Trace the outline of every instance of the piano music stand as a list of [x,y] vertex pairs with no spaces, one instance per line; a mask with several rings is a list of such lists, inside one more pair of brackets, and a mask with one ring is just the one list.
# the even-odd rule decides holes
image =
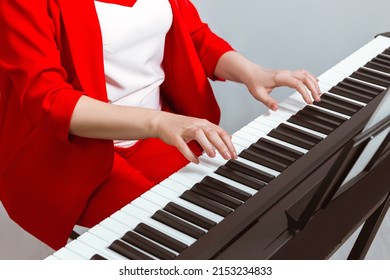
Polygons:
[[[360,133],[348,142],[342,149],[335,163],[328,173],[315,190],[314,194],[310,194],[309,201],[301,201],[293,206],[286,213],[288,218],[289,230],[294,231],[303,230],[315,213],[321,209],[325,209],[331,200],[346,190],[344,186],[353,187],[353,184],[344,184],[348,181],[353,182],[354,178],[362,171],[368,172],[379,162],[381,158],[390,148],[390,116],[389,112],[390,100],[390,89],[388,89],[385,97],[373,115],[368,122],[366,128]],[[367,219],[352,249],[348,259],[361,259],[365,256],[390,205],[390,193],[374,213]],[[359,170],[351,175],[355,167],[355,163],[360,159],[369,146],[374,142],[374,139],[380,142],[373,144],[375,149],[370,154],[369,161]],[[381,119],[385,115],[384,119],[378,121],[378,114]]]

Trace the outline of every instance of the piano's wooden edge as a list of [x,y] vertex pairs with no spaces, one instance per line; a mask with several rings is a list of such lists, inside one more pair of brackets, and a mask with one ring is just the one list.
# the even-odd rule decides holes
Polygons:
[[[360,111],[354,115],[352,119],[342,125],[333,132],[333,134],[326,138],[276,178],[268,184],[269,191],[265,192],[260,191],[252,197],[243,205],[234,212],[229,215],[229,219],[225,219],[178,256],[177,259],[211,259],[220,258],[225,259],[223,252],[258,222],[262,215],[277,204],[284,196],[292,190],[327,160],[331,158],[350,139],[351,139],[361,131],[367,122],[369,118],[384,96],[386,91],[384,91]],[[271,256],[264,255],[259,259],[270,258]],[[246,216],[246,220],[241,218]]]

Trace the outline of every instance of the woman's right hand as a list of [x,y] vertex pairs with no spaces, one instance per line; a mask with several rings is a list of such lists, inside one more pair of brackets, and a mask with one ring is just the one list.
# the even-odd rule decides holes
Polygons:
[[199,163],[198,159],[192,152],[188,146],[187,143],[193,140],[197,141],[209,157],[216,157],[216,150],[225,159],[237,158],[237,154],[233,144],[232,145],[231,136],[224,129],[204,119],[202,119],[164,112],[159,112],[152,122],[153,131],[155,132],[155,137],[159,138],[166,143],[174,146],[190,161],[194,163]]
[[72,116],[69,133],[75,135],[83,137],[102,139],[134,140],[150,138],[159,138],[167,144],[177,147],[180,152],[190,161],[195,163],[199,162],[198,158],[193,154],[187,143],[193,140],[197,141],[209,157],[214,157],[217,151],[226,159],[236,158],[237,154],[231,140],[231,136],[223,129],[207,120],[139,107],[131,107],[114,105],[99,101],[86,96],[82,96],[77,103]]

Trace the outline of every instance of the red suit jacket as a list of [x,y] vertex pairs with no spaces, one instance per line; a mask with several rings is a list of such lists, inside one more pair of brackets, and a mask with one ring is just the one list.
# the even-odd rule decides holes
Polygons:
[[[85,95],[107,102],[103,64],[102,42],[98,20],[92,0],[2,0],[0,6],[0,32],[1,36],[0,59],[0,198],[11,218],[26,230],[55,249],[63,246],[90,196],[105,179],[111,170],[113,158],[113,141],[90,139],[68,135],[72,112],[80,96]],[[188,0],[170,0],[174,17],[172,26],[167,36],[163,66],[167,77],[161,89],[163,101],[174,112],[208,119],[216,124],[219,120],[220,112],[208,80],[213,74],[217,62],[223,53],[232,49],[230,45],[210,31],[207,25],[201,21],[195,8]]]

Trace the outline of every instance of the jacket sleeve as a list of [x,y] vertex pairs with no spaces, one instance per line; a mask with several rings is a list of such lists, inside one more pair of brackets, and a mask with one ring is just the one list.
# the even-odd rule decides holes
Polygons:
[[0,78],[10,80],[12,87],[9,92],[2,94],[16,94],[20,102],[21,108],[34,125],[63,140],[67,140],[71,116],[74,108],[78,100],[83,93],[75,90],[66,82],[67,74],[61,64],[60,54],[55,40],[54,27],[50,14],[47,0],[1,0],[0,5],[0,32],[1,36],[0,59]]
[[233,49],[230,44],[220,37],[211,31],[208,25],[202,21],[194,5],[188,0],[177,0],[178,5],[184,21],[188,30],[189,30],[191,36],[200,59],[204,69],[208,77],[214,80],[219,78],[214,76],[214,71],[218,61],[221,56],[228,51],[232,51]]

